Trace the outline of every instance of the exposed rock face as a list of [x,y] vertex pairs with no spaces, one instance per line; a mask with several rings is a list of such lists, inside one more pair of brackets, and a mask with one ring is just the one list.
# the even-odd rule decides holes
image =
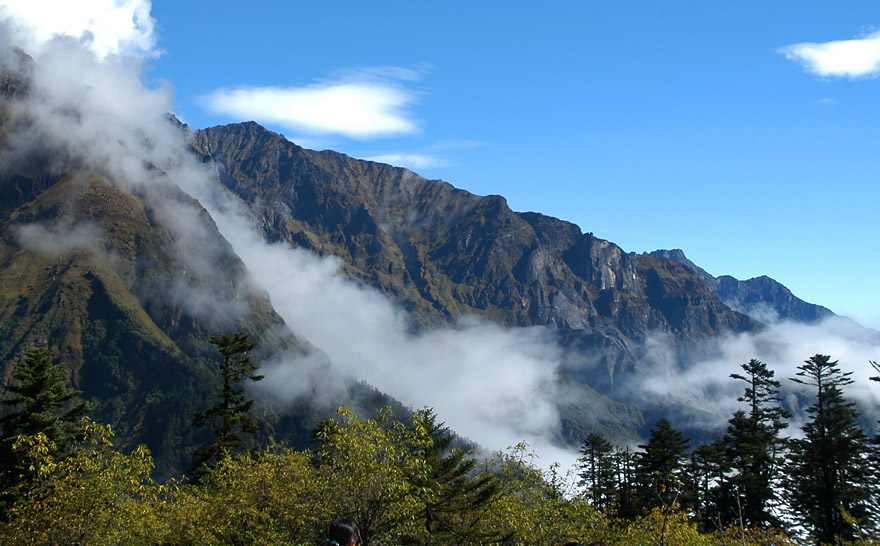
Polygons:
[[[358,160],[334,152],[305,150],[251,122],[200,131],[192,135],[191,148],[203,161],[216,164],[221,183],[247,203],[267,241],[286,243],[342,259],[345,273],[390,295],[410,312],[414,328],[453,324],[466,315],[476,315],[510,326],[548,326],[583,359],[565,362],[559,373],[572,399],[560,404],[561,416],[570,440],[579,443],[584,431],[642,427],[645,423],[638,408],[603,397],[638,364],[646,337],[660,333],[673,340],[680,356],[715,334],[752,331],[762,326],[745,315],[770,301],[781,315],[807,317],[812,309],[773,281],[714,279],[675,250],[659,255],[632,255],[570,223],[536,213],[514,213],[501,196],[478,196],[388,165]],[[50,343],[55,355],[65,359],[76,385],[102,402],[97,418],[113,423],[125,444],[148,443],[166,470],[182,469],[186,446],[195,444],[190,420],[193,412],[203,409],[217,379],[209,335],[244,329],[277,347],[307,352],[313,349],[287,329],[264,295],[247,283],[245,269],[202,206],[154,171],[154,184],[132,187],[103,172],[76,167],[77,162],[50,162],[54,150],[41,150],[15,163],[0,163],[0,373],[9,378],[19,353],[33,343]],[[0,94],[7,102],[26,95],[30,60],[25,57],[4,60]],[[8,111],[0,101],[0,148],[23,124],[8,123]],[[380,393],[367,392],[380,404],[390,401]],[[172,120],[184,134],[188,127]]]
[[741,332],[759,327],[755,322],[718,301],[697,272],[670,259],[629,255],[614,244],[583,233],[576,225],[539,214],[513,212],[501,196],[477,196],[440,181],[425,180],[407,170],[355,159],[334,152],[305,150],[251,122],[198,131],[191,144],[198,155],[219,165],[222,183],[246,201],[260,221],[267,238],[342,257],[347,273],[390,294],[408,308],[420,325],[451,322],[465,315],[480,315],[507,325],[548,325],[589,343],[622,348],[620,352],[608,355],[608,368],[627,360],[626,345],[654,331],[668,332],[684,342],[728,331]]

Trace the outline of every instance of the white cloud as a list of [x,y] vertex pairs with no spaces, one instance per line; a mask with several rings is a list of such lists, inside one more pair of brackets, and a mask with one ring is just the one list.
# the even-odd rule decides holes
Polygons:
[[[419,132],[419,127],[408,108],[417,101],[417,93],[399,84],[400,74],[394,79],[387,77],[391,74],[387,68],[380,74],[370,70],[345,74],[342,79],[300,87],[237,87],[220,89],[202,98],[209,112],[234,116],[240,120],[252,120],[262,123],[277,124],[299,131],[316,134],[337,134],[360,140],[413,134]],[[411,71],[406,71],[407,79],[412,77]]]
[[154,28],[155,21],[150,15],[151,4],[149,0],[78,0],[74,2],[67,0],[0,0],[0,20],[13,20],[18,26],[19,44],[30,53],[39,53],[45,44],[56,37],[69,37],[85,42],[90,50],[100,58],[120,54],[151,56],[157,55]]
[[56,223],[50,223],[40,222],[17,225],[15,231],[16,240],[22,246],[40,254],[53,258],[62,255],[72,252],[97,250],[101,244],[101,230],[97,224],[86,221],[75,222],[69,217],[63,217]]
[[448,158],[448,153],[464,149],[469,149],[484,146],[483,142],[471,140],[446,139],[415,152],[366,153],[359,157],[366,160],[384,163],[417,171],[426,169],[455,166],[457,164]]
[[781,383],[783,396],[796,413],[788,433],[796,434],[805,417],[792,393],[804,390],[788,379],[794,377],[805,360],[816,354],[825,354],[838,361],[841,371],[852,371],[854,384],[844,389],[847,398],[860,403],[860,410],[866,413],[872,423],[877,419],[880,385],[867,379],[875,373],[867,362],[880,359],[880,334],[860,327],[847,319],[832,317],[820,323],[809,325],[791,322],[772,322],[759,332],[722,336],[709,341],[703,352],[714,356],[685,367],[678,361],[672,339],[666,334],[651,335],[641,347],[639,365],[642,371],[638,380],[628,387],[636,400],[646,393],[693,408],[706,409],[705,422],[685,423],[692,426],[723,428],[734,411],[743,407],[735,398],[743,392],[743,383],[729,379],[729,373],[740,372],[740,365],[753,357],[765,362]]
[[[573,464],[576,455],[557,446],[555,437],[560,425],[555,403],[560,395],[557,386],[557,369],[563,355],[551,331],[541,327],[509,329],[475,319],[462,321],[457,328],[441,328],[413,333],[406,313],[379,291],[351,280],[340,273],[340,262],[281,244],[266,244],[234,203],[222,202],[222,196],[196,192],[199,201],[209,209],[218,227],[247,265],[256,283],[268,292],[275,308],[292,329],[326,353],[333,364],[413,407],[430,406],[455,431],[493,451],[525,440],[550,463],[555,460]],[[267,367],[267,384],[283,385],[291,367],[302,368],[301,359]],[[293,387],[287,397],[303,392],[301,387]],[[314,389],[323,390],[327,387],[318,384]],[[284,392],[275,388],[275,397]]]
[[362,158],[366,160],[390,164],[394,166],[407,168],[416,171],[426,169],[451,166],[452,162],[442,157],[428,154],[410,153],[393,153]]
[[799,62],[810,72],[821,76],[832,77],[844,77],[855,78],[877,76],[880,72],[880,32],[876,32],[863,38],[848,40],[843,40],[820,43],[799,43],[780,48],[778,52],[784,54],[788,59]]

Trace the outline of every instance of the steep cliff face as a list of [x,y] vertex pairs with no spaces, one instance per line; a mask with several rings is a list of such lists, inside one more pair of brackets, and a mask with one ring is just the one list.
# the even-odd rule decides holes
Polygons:
[[[477,196],[440,181],[425,180],[404,169],[351,158],[337,153],[307,151],[253,123],[199,130],[191,144],[201,159],[217,164],[222,183],[248,203],[269,240],[286,242],[342,258],[347,273],[392,295],[410,311],[418,324],[450,323],[465,315],[479,315],[507,325],[549,325],[593,343],[604,337],[617,347],[656,331],[669,332],[683,340],[700,338],[725,331],[746,331],[758,325],[719,302],[695,272],[669,259],[630,256],[612,243],[581,232],[576,225],[536,213],[515,213],[501,196]],[[608,358],[614,362],[627,358],[624,351]]]
[[762,276],[742,281],[727,275],[715,277],[690,261],[680,249],[653,251],[651,255],[671,259],[684,265],[702,279],[716,297],[732,309],[765,321],[786,320],[807,323],[815,323],[836,315],[827,308],[806,302],[793,295],[790,290],[780,283],[766,276]]

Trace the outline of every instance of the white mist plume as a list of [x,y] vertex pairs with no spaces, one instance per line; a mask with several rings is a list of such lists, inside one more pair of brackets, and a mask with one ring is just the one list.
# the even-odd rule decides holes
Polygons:
[[[256,283],[268,292],[275,308],[295,331],[322,349],[337,366],[414,407],[429,406],[457,432],[494,451],[525,440],[550,462],[561,460],[571,464],[575,455],[554,447],[553,436],[559,428],[559,418],[555,408],[557,369],[563,352],[544,327],[508,329],[486,322],[467,320],[454,329],[443,328],[411,334],[405,313],[379,292],[342,276],[339,261],[281,244],[270,245],[261,240],[245,218],[232,212],[229,206],[212,206],[208,194],[199,199],[208,206],[219,227],[249,268]],[[284,367],[276,367],[272,373],[290,374]]]
[[15,232],[18,244],[44,256],[53,257],[83,250],[89,251],[98,250],[101,245],[101,231],[99,226],[93,222],[83,221],[73,222],[68,217],[56,223],[39,222],[17,225]]
[[[140,193],[152,217],[181,250],[177,258],[182,266],[164,296],[197,316],[223,320],[240,316],[246,306],[238,298],[237,287],[226,287],[228,297],[206,296],[200,285],[226,273],[217,265],[230,250],[228,244],[217,245],[211,220],[197,202],[179,189],[165,173],[195,160],[186,151],[185,135],[167,119],[172,101],[167,89],[148,89],[141,82],[140,59],[117,56],[101,58],[83,42],[66,36],[57,36],[42,43],[34,57],[26,98],[9,102],[5,105],[9,118],[6,145],[0,153],[0,167],[7,169],[31,165],[34,161],[58,174],[88,172],[100,174],[124,191]],[[29,248],[46,253],[61,249],[89,246],[82,238],[94,235],[93,249],[98,247],[100,228],[90,232],[63,212],[76,210],[76,203],[64,203],[56,220],[18,228],[18,241]],[[15,61],[20,57],[7,48],[1,58],[6,62]],[[6,35],[11,21],[0,21],[0,35]]]
[[760,332],[725,335],[708,342],[705,353],[714,355],[686,367],[677,360],[671,341],[664,335],[652,335],[645,341],[637,380],[627,387],[631,393],[649,393],[659,398],[701,411],[703,421],[678,424],[719,429],[724,427],[734,411],[746,408],[736,400],[744,391],[745,383],[731,379],[729,374],[742,372],[740,366],[753,358],[765,363],[781,384],[781,395],[796,413],[790,423],[788,433],[795,434],[805,418],[793,393],[804,393],[808,398],[816,395],[791,381],[804,361],[816,354],[830,355],[844,372],[853,372],[854,383],[843,389],[845,397],[859,404],[869,421],[877,421],[880,386],[868,378],[876,374],[868,362],[880,358],[880,333],[865,329],[843,317],[832,317],[816,324],[806,324],[789,321],[779,321],[765,313],[761,317],[768,326]]

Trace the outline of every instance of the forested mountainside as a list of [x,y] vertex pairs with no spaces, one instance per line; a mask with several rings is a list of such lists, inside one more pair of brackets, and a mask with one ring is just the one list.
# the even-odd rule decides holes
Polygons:
[[[6,144],[0,165],[0,379],[7,386],[24,350],[43,345],[66,364],[73,384],[97,404],[93,417],[113,425],[121,449],[144,443],[154,452],[160,475],[178,474],[188,467],[192,452],[207,440],[206,431],[196,432],[192,425],[193,415],[209,406],[220,387],[216,348],[209,343],[209,337],[229,332],[244,332],[260,343],[254,356],[262,361],[282,352],[292,359],[321,353],[289,330],[273,308],[265,293],[252,285],[243,264],[220,234],[207,211],[156,168],[148,166],[149,180],[120,180],[107,170],[96,169],[59,149],[17,146],[23,135],[40,133],[26,116],[10,116],[10,102],[0,107],[0,130]],[[317,407],[310,401],[304,401],[281,416],[265,405],[260,414],[264,436],[277,435],[305,446],[316,422],[334,413],[336,405]],[[365,409],[396,402],[364,385],[352,384],[351,400],[363,400]],[[7,102],[26,93],[26,73],[5,73],[2,95]]]

